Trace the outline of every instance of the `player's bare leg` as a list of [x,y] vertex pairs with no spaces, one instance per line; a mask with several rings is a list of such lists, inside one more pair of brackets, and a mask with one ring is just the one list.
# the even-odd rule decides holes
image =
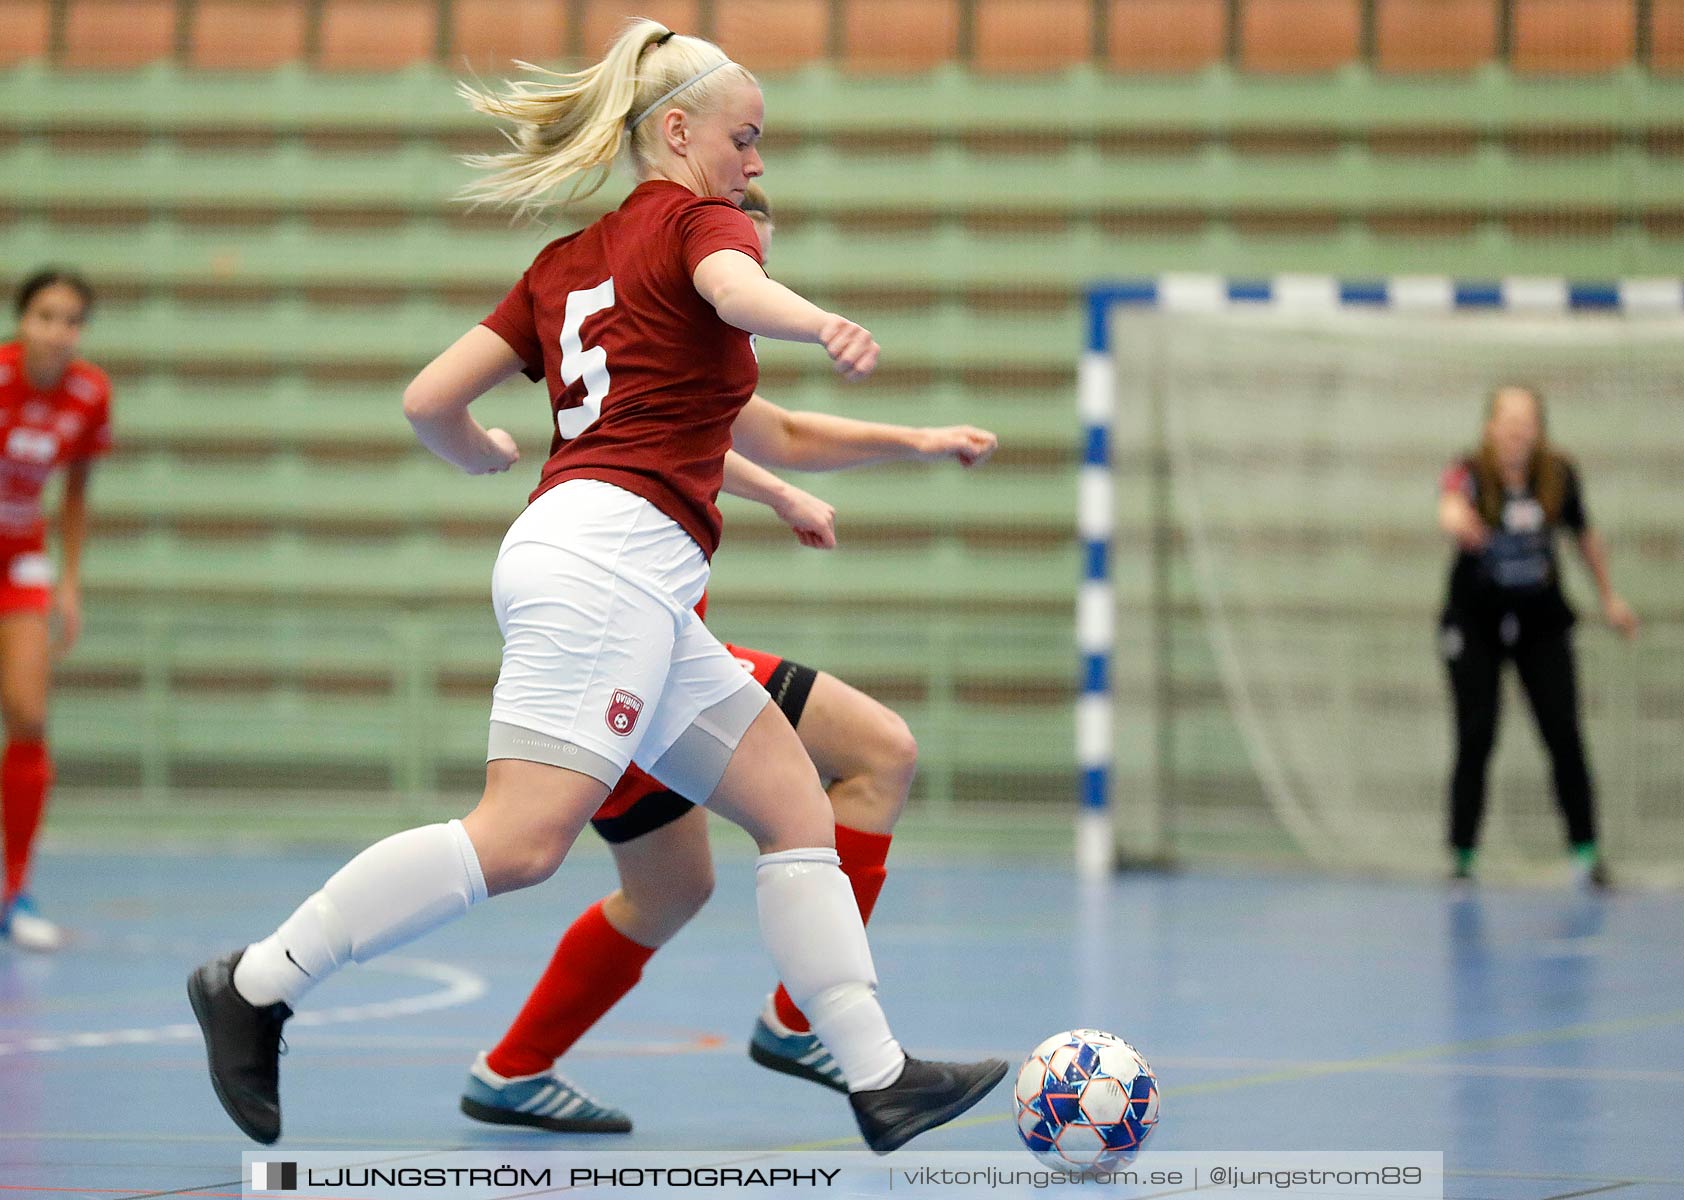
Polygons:
[[602,901],[603,916],[624,936],[653,950],[666,943],[707,904],[715,884],[705,809],[696,808],[666,825],[632,841],[611,845],[621,887]]
[[755,882],[762,935],[783,980],[848,1079],[850,1102],[867,1144],[880,1153],[893,1150],[920,1133],[949,1121],[979,1101],[1006,1074],[1006,1063],[994,1059],[972,1064],[929,1063],[905,1055],[890,1031],[875,994],[876,977],[855,897],[838,866],[829,804],[813,766],[789,722],[774,705],[765,706],[743,737],[708,805],[751,833],[761,850]]
[[583,773],[521,760],[501,759],[488,763],[486,788],[480,804],[463,820],[408,830],[369,847],[333,876],[269,937],[238,952],[204,964],[189,977],[189,996],[205,1037],[213,1086],[229,1117],[252,1139],[269,1144],[279,1138],[278,1060],[281,1030],[297,1000],[344,964],[369,960],[461,915],[486,897],[541,882],[554,872],[609,788]]
[[887,706],[829,674],[819,672],[802,713],[798,733],[821,778],[832,780],[827,790],[836,825],[882,834],[890,833],[904,808],[917,767],[917,743],[905,720]]
[[[832,781],[827,789],[835,819],[837,850],[863,920],[868,922],[885,879],[891,832],[906,802],[917,766],[917,743],[903,719],[886,706],[831,675],[819,672],[802,710],[798,733],[820,776]],[[842,1071],[781,983],[755,1022],[749,1044],[749,1057],[764,1067],[844,1092],[848,1088]]]
[[[497,1046],[474,1063],[462,1096],[462,1110],[475,1119],[568,1132],[629,1131],[630,1116],[587,1095],[555,1068],[563,1054],[636,983],[649,956],[700,909],[713,885],[703,812],[694,811],[660,828],[612,846],[623,885],[572,922],[521,1011]],[[832,779],[828,796],[843,817],[837,828],[838,851],[863,918],[881,886],[889,833],[904,803],[916,765],[916,745],[904,722],[884,705],[822,672],[804,701],[796,731],[821,775]],[[763,1065],[846,1092],[846,1081],[829,1052],[795,1009],[801,1032],[789,1031],[769,1012],[757,1026],[750,1053]]]
[[542,976],[505,1035],[491,1051],[479,1055],[471,1068],[459,1106],[468,1117],[488,1123],[534,1127],[557,1132],[606,1133],[631,1132],[630,1115],[593,1097],[556,1069],[556,1062],[638,982],[647,959],[699,911],[711,894],[714,878],[704,809],[697,808],[630,841],[611,844],[622,886],[589,909],[568,926]]
[[755,840],[763,856],[808,846],[833,849],[834,825],[829,803],[814,766],[789,721],[773,704],[764,705],[740,740],[706,806],[739,826]]
[[478,857],[488,895],[494,896],[544,882],[555,872],[610,789],[587,774],[520,759],[496,759],[487,764],[487,784],[480,803],[461,821]]

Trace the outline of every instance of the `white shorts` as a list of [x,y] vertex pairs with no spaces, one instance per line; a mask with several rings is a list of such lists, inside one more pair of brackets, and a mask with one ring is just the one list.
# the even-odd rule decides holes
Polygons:
[[488,759],[515,758],[579,770],[612,787],[633,761],[668,787],[700,804],[711,795],[732,753],[768,698],[694,613],[710,573],[707,560],[693,538],[647,500],[602,481],[570,479],[540,496],[508,529],[493,572],[493,604],[504,639],[502,665],[494,692]]

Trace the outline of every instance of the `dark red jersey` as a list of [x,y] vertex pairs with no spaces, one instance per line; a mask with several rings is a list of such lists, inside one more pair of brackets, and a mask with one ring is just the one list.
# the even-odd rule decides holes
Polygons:
[[46,530],[39,497],[51,472],[64,463],[94,459],[110,450],[109,381],[100,369],[82,360],[74,360],[55,387],[37,391],[26,375],[20,342],[0,343],[0,542],[8,546],[41,545]]
[[750,335],[725,323],[693,287],[694,267],[717,250],[737,250],[760,262],[758,241],[749,218],[726,199],[698,197],[679,184],[657,179],[639,185],[619,208],[578,233],[550,243],[484,324],[503,338],[524,361],[529,378],[547,381],[557,430],[534,498],[567,479],[595,478],[640,495],[678,522],[711,557],[721,537],[721,518],[716,505],[732,423],[757,386],[758,370]]

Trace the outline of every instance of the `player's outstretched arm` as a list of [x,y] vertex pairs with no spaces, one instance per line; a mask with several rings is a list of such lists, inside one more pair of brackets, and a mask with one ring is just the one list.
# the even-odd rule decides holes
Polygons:
[[1438,506],[1438,522],[1442,531],[1462,548],[1471,552],[1482,550],[1490,535],[1473,504],[1459,492],[1447,490],[1440,494]]
[[726,454],[722,491],[770,507],[795,533],[802,544],[811,548],[830,549],[836,546],[834,525],[835,513],[833,506],[772,474],[733,450]]
[[919,427],[869,422],[813,412],[786,410],[756,394],[743,409],[732,427],[733,446],[750,460],[770,468],[807,471],[833,471],[893,461],[941,461],[951,459],[968,468],[986,462],[998,445],[994,433],[969,426]]
[[500,429],[484,429],[468,412],[469,405],[488,390],[514,375],[525,364],[501,337],[484,326],[475,326],[426,366],[404,390],[403,409],[419,440],[433,453],[473,475],[507,471],[519,458],[512,436]]
[[692,279],[697,292],[713,306],[723,321],[747,332],[781,340],[818,343],[824,347],[838,373],[850,380],[864,379],[875,368],[879,347],[868,331],[844,317],[826,311],[766,276],[760,264],[742,251],[720,250],[706,256],[697,264]]

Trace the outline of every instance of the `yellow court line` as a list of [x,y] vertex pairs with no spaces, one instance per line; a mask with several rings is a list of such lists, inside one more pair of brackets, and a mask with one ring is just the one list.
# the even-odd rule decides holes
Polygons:
[[1669,1012],[1602,1022],[1590,1022],[1551,1029],[1454,1042],[1356,1059],[1317,1063],[1279,1071],[1184,1086],[1176,1089],[1176,1095],[1198,1095],[1263,1084],[1294,1081],[1369,1070],[1453,1055],[1601,1037],[1684,1024],[1684,1008]]
[[[1327,1061],[1276,1071],[1177,1086],[1170,1097],[1210,1094],[1261,1085],[1282,1083],[1371,1070],[1452,1055],[1608,1036],[1684,1024],[1684,1008],[1668,1012],[1605,1022],[1588,1022],[1558,1028],[1447,1043],[1356,1059]],[[857,1136],[802,1143],[779,1148],[785,1151],[833,1150],[858,1144]],[[967,1128],[1010,1120],[1005,1113],[964,1117],[948,1123],[944,1128]]]

